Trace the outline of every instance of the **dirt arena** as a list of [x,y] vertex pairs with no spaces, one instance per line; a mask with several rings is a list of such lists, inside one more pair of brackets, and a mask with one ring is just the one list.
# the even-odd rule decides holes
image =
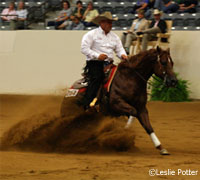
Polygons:
[[[154,129],[162,144],[172,154],[169,156],[161,156],[158,151],[154,148],[153,144],[148,136],[137,120],[133,124],[128,130],[123,129],[126,119],[122,118],[118,118],[104,119],[92,117],[95,120],[89,121],[90,117],[87,117],[89,122],[83,122],[80,127],[69,120],[70,128],[68,127],[65,121],[59,118],[59,114],[62,96],[33,96],[11,95],[0,95],[0,133],[1,141],[0,162],[0,179],[5,180],[91,180],[112,180],[167,179],[193,179],[197,180],[200,179],[200,101],[177,103],[149,102],[148,107],[151,122]],[[152,177],[149,174],[151,169],[152,175],[156,171],[156,175]],[[7,144],[10,148],[4,148]],[[81,121],[79,118],[79,126]],[[64,128],[68,128],[66,132]]]

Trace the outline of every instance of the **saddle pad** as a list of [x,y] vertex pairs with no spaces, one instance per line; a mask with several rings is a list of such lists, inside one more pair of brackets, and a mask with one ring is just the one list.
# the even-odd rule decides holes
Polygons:
[[104,87],[107,91],[108,92],[109,92],[111,84],[117,70],[117,66],[114,66],[111,70],[108,80],[104,85]]

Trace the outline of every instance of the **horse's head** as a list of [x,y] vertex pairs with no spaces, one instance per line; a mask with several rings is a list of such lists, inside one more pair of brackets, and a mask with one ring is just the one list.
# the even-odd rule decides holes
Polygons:
[[170,86],[174,87],[177,83],[177,79],[175,73],[173,71],[173,63],[172,58],[171,58],[169,49],[167,50],[162,50],[161,48],[157,47],[157,61],[154,70],[154,74],[164,80],[166,86]]

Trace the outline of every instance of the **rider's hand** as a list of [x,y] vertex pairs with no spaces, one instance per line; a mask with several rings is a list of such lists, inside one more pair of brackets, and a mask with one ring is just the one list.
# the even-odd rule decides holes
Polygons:
[[122,60],[128,60],[128,57],[124,54],[122,54],[121,57]]
[[102,60],[102,61],[108,58],[109,57],[105,54],[100,54],[98,58],[98,60]]

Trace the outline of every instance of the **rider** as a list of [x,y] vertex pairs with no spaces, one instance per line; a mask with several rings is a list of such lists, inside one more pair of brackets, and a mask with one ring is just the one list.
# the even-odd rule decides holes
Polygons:
[[113,18],[111,13],[109,12],[104,12],[93,19],[93,23],[94,23],[100,26],[100,27],[92,30],[86,33],[83,37],[81,45],[81,51],[86,57],[86,66],[88,77],[89,78],[88,85],[85,96],[84,96],[83,100],[83,104],[85,109],[89,109],[91,101],[96,97],[98,89],[99,89],[104,79],[104,72],[103,70],[105,61],[106,62],[112,62],[113,60],[113,52],[115,52],[119,58],[123,60],[127,60],[127,56],[125,51],[120,40],[120,39],[115,33],[111,32],[112,26],[112,21],[116,21],[117,19],[118,18]]

